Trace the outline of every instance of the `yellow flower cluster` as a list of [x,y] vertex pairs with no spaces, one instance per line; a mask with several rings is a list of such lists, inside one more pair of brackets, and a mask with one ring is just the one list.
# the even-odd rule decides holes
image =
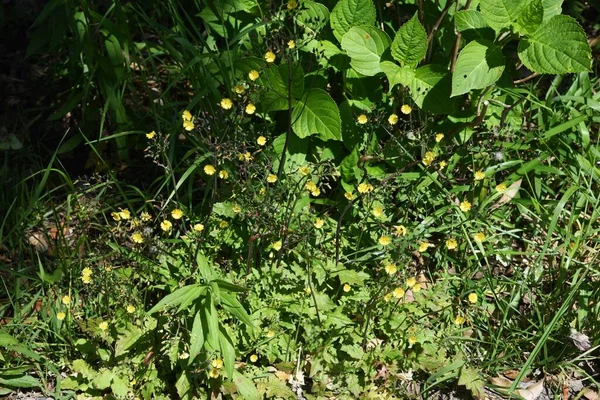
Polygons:
[[131,218],[131,214],[129,210],[127,209],[122,209],[121,207],[120,211],[116,212],[112,212],[111,215],[113,219],[113,220],[118,221],[124,220],[128,220]]
[[92,280],[91,278],[92,272],[92,270],[88,267],[87,267],[83,269],[81,275],[81,279],[84,284],[90,284]]
[[210,372],[209,373],[209,377],[212,378],[218,378],[220,374],[224,364],[222,359],[218,358],[212,361],[212,368]]
[[310,192],[312,196],[317,197],[321,194],[320,190],[316,184],[317,183],[311,182],[313,181],[308,181],[305,186],[305,189]]
[[364,183],[359,184],[357,189],[359,193],[364,194],[372,192],[374,189],[374,188],[371,184],[362,182]]
[[193,122],[193,117],[189,111],[185,110],[182,114],[182,123],[183,127],[186,131],[190,131],[194,129],[195,126]]
[[449,250],[454,250],[457,248],[458,244],[455,238],[448,238],[446,241],[446,248]]
[[425,166],[428,166],[432,164],[436,157],[436,155],[435,153],[431,151],[427,151],[424,156],[422,162]]
[[398,226],[394,226],[395,230],[394,234],[397,236],[405,236],[408,234],[408,230],[405,226],[401,225],[396,225]]

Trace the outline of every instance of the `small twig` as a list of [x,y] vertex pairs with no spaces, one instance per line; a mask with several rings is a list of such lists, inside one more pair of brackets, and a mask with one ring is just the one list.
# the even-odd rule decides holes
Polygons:
[[[454,72],[455,66],[457,59],[461,41],[462,37],[462,36],[461,32],[456,32],[457,37],[455,43],[453,50],[453,55],[452,55],[450,71],[451,75]],[[463,10],[467,10],[470,6],[471,0],[467,0],[467,1]],[[458,9],[459,3],[457,3],[456,8],[456,12],[458,12]]]
[[517,85],[518,84],[524,83],[540,75],[536,72],[524,78],[513,81],[513,84]]
[[448,13],[451,6],[454,2],[456,0],[449,0],[444,8],[442,12],[434,24],[427,38],[428,46],[432,40],[435,33],[439,27],[442,21],[445,17],[447,13]]

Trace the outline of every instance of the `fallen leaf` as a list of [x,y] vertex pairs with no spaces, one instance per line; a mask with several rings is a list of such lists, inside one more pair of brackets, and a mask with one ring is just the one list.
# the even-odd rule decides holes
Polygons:
[[275,371],[275,376],[281,380],[286,381],[288,381],[291,375],[283,371],[277,371],[276,373]]
[[490,378],[490,383],[495,386],[503,388],[508,388],[512,385],[512,381],[504,377],[498,376],[499,377],[494,377]]
[[519,389],[518,388],[517,393],[526,400],[535,400],[541,394],[544,389],[544,379],[543,379],[538,382],[534,383],[526,388],[527,389]]
[[499,201],[494,204],[491,208],[491,210],[494,210],[505,204],[509,202],[515,197],[519,190],[521,185],[522,179],[519,179],[508,187]]
[[599,400],[599,396],[597,392],[591,389],[587,388],[584,388],[582,392],[583,397],[588,400]]

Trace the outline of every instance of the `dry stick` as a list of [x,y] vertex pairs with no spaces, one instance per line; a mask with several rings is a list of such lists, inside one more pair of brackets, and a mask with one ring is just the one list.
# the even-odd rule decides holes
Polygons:
[[[459,50],[462,36],[461,32],[457,32],[456,34],[457,36],[454,47],[453,52],[453,54],[451,62],[450,73],[453,73],[458,55]],[[463,10],[467,10],[470,6],[471,0],[467,0],[467,1]],[[458,11],[459,2],[458,4],[457,2],[456,11]]]
[[277,174],[278,181],[280,181],[286,159],[286,153],[289,141],[292,131],[292,84],[292,80],[291,61],[288,64],[288,126],[285,139],[284,146],[282,152],[280,163]]
[[513,81],[513,84],[519,84],[524,83],[540,75],[540,74],[536,72],[524,78],[517,80]]

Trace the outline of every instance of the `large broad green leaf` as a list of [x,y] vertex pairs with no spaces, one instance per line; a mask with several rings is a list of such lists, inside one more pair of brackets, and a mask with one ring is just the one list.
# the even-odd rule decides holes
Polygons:
[[481,12],[489,25],[497,31],[499,31],[510,26],[519,16],[527,3],[527,0],[485,0],[480,3]]
[[358,163],[360,155],[357,145],[349,155],[344,158],[340,164],[340,170],[342,178],[345,182],[351,182],[356,180],[357,178],[355,171],[358,167]]
[[179,306],[183,303],[189,303],[190,299],[194,300],[205,292],[206,288],[200,285],[194,284],[185,286],[168,295],[161,300],[147,313],[150,314],[159,311],[167,307],[174,306]]
[[591,64],[591,51],[586,39],[586,35],[582,28],[573,18],[563,15],[558,15],[551,18],[548,22],[543,24],[538,30],[527,38],[520,41],[518,47],[518,55],[526,67],[532,71],[540,73],[558,74],[589,71]]
[[394,59],[400,62],[402,66],[409,66],[415,68],[424,57],[427,51],[427,35],[417,16],[417,12],[415,15],[398,30],[391,46],[391,53]]
[[289,94],[291,89],[292,98],[298,99],[302,96],[304,89],[304,74],[300,65],[284,63],[280,65],[272,65],[263,71],[257,83],[269,89],[270,90],[264,92],[261,98],[261,105],[262,111],[266,112],[280,110],[285,110],[289,108]]
[[524,7],[520,15],[517,20],[516,27],[517,31],[523,35],[531,34],[535,32],[539,28],[543,21],[544,14],[543,1],[541,0],[532,0]]
[[221,292],[222,305],[225,309],[239,320],[244,323],[251,328],[254,327],[253,323],[242,304],[241,304],[233,294],[226,292]]
[[385,74],[389,82],[389,90],[391,91],[395,85],[400,84],[404,86],[408,86],[414,77],[415,71],[409,67],[402,67],[390,61],[382,61],[380,64],[380,68]]
[[477,40],[469,43],[463,48],[458,57],[452,79],[452,96],[460,95],[468,92],[473,89],[482,89],[492,84],[498,80],[504,71],[505,65],[504,57],[500,48],[491,42],[483,40]]
[[391,41],[386,33],[372,26],[362,26],[358,27],[353,27],[342,37],[341,45],[351,59],[351,66],[358,72],[367,76],[373,76],[380,72],[380,58],[385,49],[389,47]]
[[311,89],[299,100],[295,104],[292,115],[293,125],[293,129],[297,136],[303,138],[315,134],[323,140],[328,140],[332,139],[337,140],[341,140],[341,121],[338,108],[334,100],[323,89]]
[[202,315],[204,314],[202,310],[198,310],[195,315],[190,335],[190,339],[189,360],[188,364],[192,364],[194,362],[195,358],[201,351],[205,341],[205,337],[203,327]]
[[330,14],[328,8],[324,5],[320,3],[308,0],[301,2],[302,8],[298,13],[296,20],[298,24],[310,32],[318,32],[326,25]]
[[492,28],[489,27],[481,13],[474,10],[461,10],[455,14],[455,18],[454,18],[456,30],[462,34],[467,41],[479,39],[491,40],[493,41],[495,37],[495,33]]
[[235,350],[233,343],[231,339],[225,330],[221,327],[220,331],[219,340],[221,352],[223,359],[224,365],[224,369],[227,375],[227,377],[231,379],[233,376],[234,367],[236,355]]
[[376,18],[376,10],[372,0],[340,0],[336,5],[331,13],[330,22],[333,32],[340,43],[345,33],[349,31],[351,27],[365,25],[370,26],[374,25]]
[[435,114],[448,114],[453,112],[455,107],[454,101],[450,98],[451,92],[451,77],[446,67],[440,65],[430,64],[417,69],[409,85],[411,96],[417,105],[424,110],[429,111]]

